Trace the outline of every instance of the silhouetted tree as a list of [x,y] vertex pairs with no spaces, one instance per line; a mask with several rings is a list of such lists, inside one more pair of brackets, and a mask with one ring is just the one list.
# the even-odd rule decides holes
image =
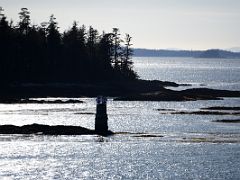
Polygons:
[[46,44],[47,39],[46,41],[47,34],[47,30],[48,22],[42,22],[40,28],[39,26],[38,30],[42,38],[41,40]]
[[89,51],[89,55],[91,60],[95,57],[96,53],[96,46],[98,38],[98,31],[91,26],[89,28],[87,40],[87,46]]
[[128,34],[126,34],[125,41],[125,46],[122,53],[122,63],[121,70],[124,76],[126,76],[129,80],[129,78],[132,79],[138,78],[137,77],[136,73],[132,70],[133,61],[132,63],[131,57],[133,54],[133,50],[131,48],[132,45],[131,42],[132,37]]
[[103,77],[100,78],[104,79],[111,79],[113,76],[113,69],[112,64],[113,50],[112,52],[113,44],[113,38],[112,33],[107,33],[103,32],[101,39],[99,43],[99,47],[98,51],[99,56],[98,57],[98,66],[100,70],[98,73],[98,74]]
[[4,9],[0,6],[0,20],[3,16],[4,18],[4,12],[3,14]]
[[119,29],[117,28],[113,28],[113,48],[112,46],[113,50],[113,63],[114,67],[116,70],[120,70],[121,56],[122,55],[121,52],[121,44],[122,40],[120,38]]
[[87,73],[87,77],[92,80],[96,77],[97,64],[97,51],[98,35],[98,31],[91,26],[90,25],[88,32],[87,41],[86,45],[88,50],[88,63],[89,71]]
[[44,22],[39,26],[30,24],[30,13],[27,8],[22,8],[19,14],[20,21],[14,28],[12,20],[9,24],[2,8],[0,6],[0,84],[17,83],[23,83],[28,82],[32,83],[67,82],[75,83],[82,82],[114,81],[123,80],[132,80],[138,77],[132,69],[132,64],[131,57],[132,53],[131,46],[131,37],[127,34],[125,46],[123,47],[118,28],[114,28],[112,33],[107,33],[103,32],[100,36],[97,30],[90,26],[87,31],[84,25],[79,27],[75,21],[71,28],[62,34],[59,31],[58,24],[54,15],[50,16],[49,22]]
[[66,58],[70,60],[66,61],[66,68],[68,68],[68,72],[67,72],[71,77],[71,79],[75,81],[78,79],[80,79],[80,76],[84,74],[80,71],[83,71],[82,66],[84,66],[83,62],[86,57],[85,37],[86,33],[85,32],[85,27],[78,28],[77,25],[76,21],[74,21],[72,28],[68,31],[64,33],[63,38],[63,42],[65,55],[65,59]]
[[27,34],[28,34],[30,23],[30,13],[27,8],[21,8],[21,12],[19,14],[20,21],[19,24],[19,28],[20,32],[26,35]]
[[7,19],[6,21],[6,17],[3,12],[4,10],[1,6],[0,9],[0,80],[4,83],[7,81],[8,77],[8,72],[10,64],[9,63],[7,60],[8,58],[8,53],[10,46],[9,48],[10,36],[9,38],[10,33],[10,29]]
[[47,30],[47,45],[48,63],[49,71],[49,75],[51,78],[51,79],[55,81],[59,73],[60,73],[58,67],[61,63],[60,62],[62,56],[61,45],[61,35],[59,31],[58,30],[56,19],[53,14],[52,16],[51,14]]
[[53,14],[52,16],[51,14],[49,22],[47,29],[47,43],[50,48],[55,48],[60,46],[61,42],[61,35],[59,31],[58,30],[58,25],[57,27],[58,22],[57,24],[56,19]]

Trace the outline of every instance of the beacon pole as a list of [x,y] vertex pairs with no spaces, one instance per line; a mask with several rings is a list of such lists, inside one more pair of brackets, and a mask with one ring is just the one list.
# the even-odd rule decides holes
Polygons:
[[108,125],[107,108],[107,98],[102,96],[98,96],[96,100],[96,109],[95,126],[95,130],[97,134],[101,134],[105,135],[108,134]]

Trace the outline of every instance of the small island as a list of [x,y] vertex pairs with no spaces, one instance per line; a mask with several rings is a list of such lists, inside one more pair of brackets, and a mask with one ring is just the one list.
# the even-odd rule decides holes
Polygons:
[[133,52],[131,40],[132,38],[128,33],[122,40],[118,28],[113,28],[113,31],[108,33],[104,32],[100,34],[98,31],[91,26],[87,29],[85,25],[79,27],[75,21],[70,29],[60,33],[56,19],[52,14],[49,21],[41,23],[39,26],[31,24],[30,17],[30,11],[26,8],[22,8],[19,14],[19,21],[16,26],[13,26],[13,22],[9,22],[3,12],[0,13],[0,47],[1,51],[0,68],[0,103],[15,103],[19,102],[34,103],[27,98],[40,97],[95,97],[101,94],[105,96],[118,97],[114,100],[133,100],[156,101],[179,101],[220,99],[222,97],[239,97],[240,92],[232,91],[215,90],[205,89],[190,89],[182,91],[176,91],[165,89],[166,86],[178,87],[180,85],[173,82],[151,81],[143,80],[139,79],[137,74],[133,69],[133,63],[131,59]]
[[[91,26],[88,28],[84,25],[80,26],[74,21],[72,27],[61,34],[55,16],[51,15],[49,21],[41,23],[41,25],[32,25],[30,19],[30,11],[26,8],[22,8],[19,14],[19,21],[15,27],[12,22],[8,21],[0,7],[0,53],[1,57],[0,62],[0,103],[83,103],[78,100],[73,100],[63,101],[59,100],[53,101],[38,101],[32,100],[29,98],[61,97],[96,97],[100,95],[113,97],[118,101],[185,101],[208,100],[218,100],[224,97],[240,97],[240,92],[236,91],[218,90],[203,88],[176,91],[165,88],[168,87],[177,87],[182,85],[173,82],[151,81],[139,79],[138,75],[133,69],[133,64],[132,57],[133,53],[132,44],[132,37],[128,34],[122,39],[118,28],[113,28],[112,32],[104,32],[100,33]],[[0,126],[0,134],[26,134],[67,135],[98,134],[100,133],[80,127],[70,126],[51,126],[45,125],[33,124],[20,127],[11,125],[6,125]],[[110,131],[104,134],[113,134]]]

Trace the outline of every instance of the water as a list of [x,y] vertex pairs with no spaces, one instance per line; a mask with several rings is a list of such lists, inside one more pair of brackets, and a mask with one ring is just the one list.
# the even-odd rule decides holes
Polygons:
[[[240,179],[240,123],[217,123],[212,121],[222,119],[240,119],[237,115],[190,115],[168,114],[156,109],[174,109],[178,111],[196,111],[203,107],[218,106],[239,106],[240,98],[228,98],[218,101],[170,102],[118,102],[108,99],[109,128],[117,134],[109,137],[94,136],[49,136],[27,135],[0,135],[0,179],[130,179]],[[174,58],[170,59],[144,58],[135,58],[136,69],[140,76],[146,79],[156,79],[174,81],[181,83],[191,83],[195,87],[203,86],[239,90],[240,78],[239,74],[240,60],[216,60],[209,62],[203,59],[190,59]],[[9,124],[20,125],[36,123],[54,125],[58,124],[69,125],[77,125],[93,129],[94,127],[95,100],[91,98],[82,98],[83,104],[8,104],[0,104],[0,124]]]
[[156,79],[164,81],[171,81],[176,82],[182,84],[190,84],[194,87],[205,86],[212,88],[234,90],[240,90],[240,59],[209,59],[187,58],[156,58],[142,57],[140,58],[135,58],[134,60],[136,69],[139,75],[145,79],[153,80]]

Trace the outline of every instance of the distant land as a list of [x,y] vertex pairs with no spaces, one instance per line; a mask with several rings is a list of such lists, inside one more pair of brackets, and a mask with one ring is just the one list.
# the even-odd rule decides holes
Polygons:
[[240,47],[231,47],[233,48],[225,49],[232,52],[240,52]]
[[240,58],[240,52],[234,52],[226,50],[216,49],[211,49],[203,51],[199,50],[176,50],[152,49],[147,49],[135,48],[134,51],[134,56],[137,57],[185,57],[204,58]]

